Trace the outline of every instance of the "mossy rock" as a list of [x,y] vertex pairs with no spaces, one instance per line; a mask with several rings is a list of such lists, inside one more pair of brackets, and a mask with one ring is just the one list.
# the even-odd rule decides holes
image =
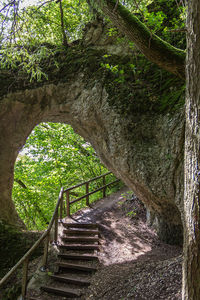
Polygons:
[[19,284],[15,284],[11,287],[9,287],[4,290],[3,291],[2,296],[2,300],[16,300],[19,295],[20,297],[21,291],[21,284],[17,283]]
[[[0,221],[0,242],[1,240],[0,247],[0,263],[1,267],[0,272],[0,278],[4,276],[7,271],[17,263],[30,248],[40,236],[40,233],[32,232],[20,231],[18,230],[14,227],[5,223],[2,221]],[[37,248],[32,257],[33,258],[39,256],[42,252],[42,248],[40,247],[38,248]]]
[[[36,241],[40,237],[41,233],[37,232],[20,231],[13,226],[7,224],[3,221],[0,220],[0,267],[1,265],[0,274],[0,279],[15,265],[32,246]],[[22,271],[20,267],[2,287],[0,295],[0,299],[5,300],[16,300],[18,295],[20,295],[21,291],[21,281]],[[33,259],[37,257],[42,255],[43,246],[38,247],[30,258]]]
[[[8,92],[14,92],[17,90],[32,89],[47,84],[73,81],[77,74],[84,73],[84,79],[87,84],[86,88],[91,89],[97,80],[104,86],[109,96],[109,104],[121,114],[124,116],[133,113],[140,113],[148,111],[162,113],[177,110],[184,104],[184,82],[176,77],[161,69],[154,64],[149,62],[143,55],[139,54],[131,56],[107,55],[105,57],[106,52],[102,50],[97,50],[90,48],[84,48],[81,44],[74,47],[60,50],[49,58],[41,62],[41,67],[44,73],[48,75],[48,82],[45,78],[40,82],[30,82],[26,74],[18,76],[18,80],[16,80],[16,73],[13,77],[14,70],[7,71],[0,70],[0,79],[2,76],[2,88],[0,94],[2,96]],[[119,72],[112,72],[112,67],[117,66]],[[103,66],[103,64],[108,64],[110,69]],[[20,70],[14,71],[21,75]],[[9,78],[9,82],[5,80]],[[10,76],[7,75],[10,71]]]

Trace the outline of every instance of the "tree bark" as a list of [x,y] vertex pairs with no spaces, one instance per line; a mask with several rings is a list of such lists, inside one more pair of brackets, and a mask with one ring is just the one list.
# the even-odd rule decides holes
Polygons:
[[183,275],[183,288],[182,299],[187,300],[196,300],[200,299],[200,217],[200,139],[199,127],[200,121],[199,107],[200,103],[200,57],[199,53],[200,45],[200,1],[192,0],[188,2],[188,18],[187,23],[188,27],[187,50],[187,66],[186,70],[187,80],[186,109],[186,131],[185,154],[185,184],[184,207],[185,218],[184,233],[184,252]]
[[134,42],[137,47],[146,57],[148,59],[156,64],[160,67],[174,74],[183,79],[185,79],[185,53],[182,49],[177,49],[154,34],[136,17],[129,12],[126,8],[119,3],[116,3],[116,0],[102,0],[97,2],[101,9],[110,19],[115,26],[132,41]]

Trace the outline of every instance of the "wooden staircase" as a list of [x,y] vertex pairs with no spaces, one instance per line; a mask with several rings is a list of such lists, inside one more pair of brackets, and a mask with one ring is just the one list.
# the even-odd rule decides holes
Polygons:
[[57,270],[53,275],[50,275],[51,281],[48,286],[42,286],[40,290],[59,296],[64,296],[70,298],[77,298],[84,294],[84,288],[89,286],[90,284],[91,275],[97,270],[98,263],[98,259],[97,252],[99,249],[99,235],[98,224],[84,223],[63,223],[64,228],[62,238],[62,243],[58,246],[60,251],[58,255],[58,261],[56,262]]

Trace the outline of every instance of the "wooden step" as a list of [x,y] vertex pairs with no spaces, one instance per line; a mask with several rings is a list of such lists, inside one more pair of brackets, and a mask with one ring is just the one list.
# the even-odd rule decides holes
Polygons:
[[99,231],[94,229],[84,229],[81,228],[77,229],[67,229],[63,230],[63,233],[69,235],[77,235],[75,234],[82,235],[99,235]]
[[78,236],[74,237],[62,237],[62,240],[66,242],[78,242],[76,243],[83,242],[98,242],[99,240],[99,238],[97,237],[83,237]]
[[98,257],[95,255],[76,254],[58,254],[58,257],[63,259],[78,260],[98,260]]
[[84,271],[89,272],[93,272],[97,270],[97,268],[95,267],[91,267],[84,265],[75,264],[63,262],[57,262],[56,264],[60,267],[62,268],[74,270]]
[[71,277],[71,274],[70,277],[62,275],[51,275],[50,277],[53,279],[61,282],[70,283],[77,285],[84,286],[88,286],[90,285],[90,281],[82,279],[76,278]]
[[69,250],[99,250],[99,245],[85,244],[73,244],[69,245],[63,244],[64,245],[60,245],[58,246],[62,249]]
[[62,223],[63,226],[67,228],[98,228],[99,225],[98,224],[90,223]]
[[46,292],[52,293],[58,295],[69,297],[80,297],[81,294],[79,290],[72,289],[66,288],[61,288],[46,286],[42,286],[41,289]]

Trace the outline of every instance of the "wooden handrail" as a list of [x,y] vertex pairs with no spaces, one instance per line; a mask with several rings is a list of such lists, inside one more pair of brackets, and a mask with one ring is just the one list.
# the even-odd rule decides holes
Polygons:
[[109,186],[115,183],[120,181],[121,180],[117,179],[116,180],[109,183],[97,189],[82,196],[78,198],[71,201],[70,200],[70,204],[72,204],[81,200],[84,198],[86,198],[86,197],[91,195],[99,191],[104,189],[104,188]]
[[[106,183],[106,176],[112,173],[113,172],[108,172],[106,173],[96,177],[89,180],[65,189],[63,193],[67,194],[66,195],[66,205],[67,209],[66,210],[68,218],[70,215],[70,205],[79,201],[85,198],[86,200],[86,205],[89,206],[89,196],[99,191],[103,190],[103,197],[107,196],[106,195],[106,188],[111,185],[119,181],[119,179],[117,179],[107,184]],[[86,189],[86,193],[83,195],[71,201],[70,200],[70,195],[75,193],[70,191],[77,188],[84,185],[85,185]],[[89,183],[96,180],[101,179],[99,178],[103,178],[103,186],[94,190],[94,191],[89,192]]]
[[104,174],[93,178],[89,180],[79,184],[75,185],[64,190],[64,192],[70,191],[87,183],[89,183],[96,180],[108,175],[112,173],[113,172],[108,172]]
[[48,227],[47,229],[42,235],[35,243],[26,253],[18,262],[4,277],[0,280],[0,286],[2,286],[10,277],[31,255],[35,250],[48,235],[49,234],[54,222],[56,215],[56,213],[60,204],[62,198],[63,192],[63,188],[61,188],[61,189],[57,203],[55,210]]
[[[105,196],[106,187],[119,181],[119,179],[106,184],[105,177],[113,172],[108,172],[84,182],[71,187],[64,190],[63,186],[60,191],[57,203],[52,217],[47,229],[41,236],[19,261],[15,265],[0,281],[0,287],[6,282],[19,267],[23,264],[22,285],[22,300],[25,300],[26,295],[26,291],[28,276],[28,267],[29,259],[32,254],[41,243],[46,239],[44,246],[43,263],[43,270],[45,270],[47,262],[48,254],[48,249],[50,232],[55,222],[54,243],[58,242],[57,241],[58,233],[58,218],[62,219],[63,207],[63,197],[66,192],[67,204],[67,216],[71,215],[70,214],[70,204],[74,203],[81,200],[81,199],[86,198],[86,204],[89,205],[89,196],[103,189],[103,196]],[[70,202],[69,198],[70,194],[70,191],[85,184],[86,186],[86,194]],[[103,186],[93,191],[89,192],[89,183],[96,180],[102,178],[103,178]],[[76,193],[71,193],[74,194]],[[59,211],[60,208],[60,213]]]

